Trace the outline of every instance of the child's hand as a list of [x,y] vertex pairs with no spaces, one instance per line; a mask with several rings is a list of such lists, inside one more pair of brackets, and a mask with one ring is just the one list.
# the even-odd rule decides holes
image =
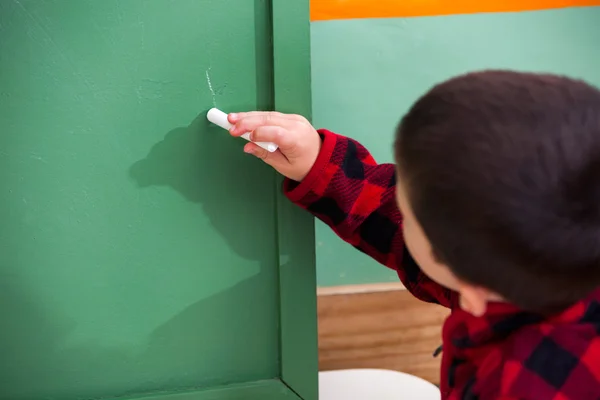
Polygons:
[[275,152],[271,153],[251,142],[246,144],[244,148],[245,152],[254,155],[273,167],[277,171],[288,178],[299,182],[308,174],[316,160],[321,147],[321,139],[318,133],[303,116],[274,112],[249,112],[245,113],[228,114],[228,121],[234,125],[230,131],[233,136],[238,136],[251,131],[250,140],[257,142],[272,142],[278,145],[279,149]]

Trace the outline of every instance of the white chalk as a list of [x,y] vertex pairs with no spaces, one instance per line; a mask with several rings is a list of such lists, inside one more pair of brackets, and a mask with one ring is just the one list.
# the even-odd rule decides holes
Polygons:
[[[207,114],[207,119],[211,122],[217,125],[226,130],[228,130],[233,126],[227,119],[228,115],[222,111],[216,108],[211,108]],[[279,148],[275,143],[267,142],[253,142],[256,144],[266,150],[270,152],[274,152]],[[250,142],[250,133],[246,133],[240,136]]]

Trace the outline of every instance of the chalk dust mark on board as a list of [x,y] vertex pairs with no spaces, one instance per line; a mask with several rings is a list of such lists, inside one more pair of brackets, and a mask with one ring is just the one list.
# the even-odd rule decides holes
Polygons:
[[30,158],[47,164],[48,162],[41,156],[33,152],[29,154]]
[[210,77],[210,73],[211,67],[209,67],[205,72],[206,77],[207,85],[211,93],[213,106],[216,107],[217,107],[216,100],[216,93],[213,87],[212,82]]
[[[146,40],[145,41],[146,35],[146,30],[145,23],[142,17],[138,14],[138,26],[140,27],[141,33],[141,37],[140,50],[143,51],[145,50],[145,46]],[[143,14],[145,14],[146,4],[145,2],[141,4],[143,8],[142,10]]]

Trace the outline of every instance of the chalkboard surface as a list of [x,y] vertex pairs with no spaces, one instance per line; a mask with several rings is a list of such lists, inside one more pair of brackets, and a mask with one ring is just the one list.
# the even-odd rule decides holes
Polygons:
[[215,105],[225,111],[267,108],[272,101],[271,60],[267,1],[209,0],[108,0],[18,1],[0,2],[0,255],[0,400],[60,399],[65,400],[123,396],[133,393],[183,390],[226,383],[274,378],[279,374],[278,291],[275,175],[268,167],[242,152],[243,140],[231,138],[226,132],[205,122],[205,112]]

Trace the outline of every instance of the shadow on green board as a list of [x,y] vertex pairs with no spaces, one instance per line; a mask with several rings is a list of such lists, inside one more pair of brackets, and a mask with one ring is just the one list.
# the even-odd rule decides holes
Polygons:
[[176,128],[168,132],[163,140],[152,147],[146,158],[133,164],[130,169],[130,175],[141,188],[152,186],[169,186],[191,202],[201,204],[215,229],[226,240],[234,252],[247,259],[258,260],[264,257],[240,230],[237,225],[245,216],[260,208],[261,204],[252,204],[258,197],[248,195],[256,191],[256,182],[262,182],[266,179],[272,179],[272,174],[267,169],[260,167],[247,168],[247,162],[240,162],[240,157],[250,157],[242,153],[243,140],[230,137],[226,131],[209,123],[206,119],[206,113],[202,112],[189,126]]
[[[151,355],[151,363],[159,363],[172,352],[179,354],[175,374],[184,374],[198,363],[202,354],[202,362],[217,366],[211,371],[214,380],[237,369],[252,370],[254,366],[269,365],[269,355],[259,350],[273,345],[278,346],[278,335],[275,328],[270,333],[263,330],[271,328],[272,321],[267,318],[260,320],[266,314],[255,308],[260,304],[276,304],[277,300],[269,290],[268,279],[265,275],[265,263],[273,262],[270,255],[260,251],[237,225],[248,215],[264,208],[264,204],[254,203],[262,196],[251,196],[257,191],[256,184],[267,179],[271,188],[272,172],[262,165],[254,164],[248,169],[248,161],[242,153],[243,140],[230,137],[228,133],[208,122],[204,111],[186,127],[178,127],[168,132],[162,141],[152,146],[146,158],[135,163],[130,169],[130,175],[141,188],[152,186],[169,186],[189,201],[200,204],[217,232],[225,239],[232,251],[247,259],[260,261],[262,268],[260,274],[210,298],[192,305],[154,332],[152,347],[163,349],[167,354],[156,353]],[[245,325],[243,337],[251,343],[245,354],[228,354],[224,357],[222,348],[228,348],[227,343],[239,343],[241,333],[239,328]],[[247,308],[248,321],[233,321],[220,311],[238,307]],[[205,342],[202,337],[218,339],[220,350],[214,349],[214,344]],[[257,379],[267,371],[260,371],[260,367],[255,371]],[[256,227],[258,233],[262,227]],[[224,269],[228,266],[218,266]]]
[[[243,258],[259,261],[261,265],[261,272],[225,291],[192,305],[153,332],[150,346],[163,350],[149,355],[146,362],[159,363],[173,353],[179,354],[176,364],[171,366],[172,373],[176,376],[184,375],[200,363],[210,366],[211,376],[202,377],[203,381],[218,382],[221,376],[230,376],[236,370],[253,371],[253,379],[276,376],[278,369],[277,365],[266,371],[273,355],[264,352],[264,348],[278,349],[278,331],[269,318],[269,314],[259,309],[266,304],[277,304],[277,294],[269,290],[270,281],[265,266],[276,261],[275,254],[267,254],[254,245],[254,241],[239,229],[239,223],[253,213],[265,209],[264,194],[256,196],[258,182],[268,182],[269,191],[273,188],[272,182],[273,174],[269,169],[242,153],[243,141],[232,138],[224,131],[208,122],[204,111],[186,127],[178,127],[168,132],[162,141],[153,146],[146,157],[130,166],[130,175],[141,188],[152,186],[167,186],[178,192],[188,201],[200,204],[215,229],[226,241],[230,249]],[[222,310],[245,308],[247,317],[242,321],[235,317],[224,315]],[[244,354],[223,353],[223,349],[239,347],[241,338],[249,344]],[[227,265],[220,265],[219,269],[228,269]],[[215,346],[214,340],[218,340],[218,350]],[[266,211],[273,216],[271,208]],[[257,226],[257,234],[262,229]]]
[[[232,138],[219,128],[208,125],[202,113],[187,127],[176,128],[168,132],[163,140],[152,147],[145,158],[133,164],[128,172],[140,189],[152,186],[167,186],[178,192],[188,201],[202,207],[218,234],[226,240],[230,249],[244,258],[259,261],[261,268],[260,273],[219,293],[190,305],[156,328],[144,342],[121,347],[109,347],[96,343],[69,344],[69,338],[77,328],[77,322],[38,302],[26,283],[6,277],[0,283],[0,314],[7,323],[0,330],[0,400],[26,400],[51,397],[63,400],[116,397],[159,391],[175,391],[245,380],[273,378],[278,374],[278,332],[273,320],[274,313],[263,309],[265,304],[277,305],[277,293],[272,290],[272,280],[276,278],[276,272],[265,267],[276,263],[276,254],[263,254],[253,246],[253,240],[241,234],[237,222],[247,213],[265,208],[251,200],[261,198],[254,187],[259,179],[272,181],[272,174],[261,166],[239,169],[247,164],[243,154],[232,156],[235,152],[240,152],[244,142]],[[222,273],[236,273],[232,266],[218,265]],[[99,324],[124,323],[128,321],[98,321]],[[229,316],[226,310],[244,310]]]

